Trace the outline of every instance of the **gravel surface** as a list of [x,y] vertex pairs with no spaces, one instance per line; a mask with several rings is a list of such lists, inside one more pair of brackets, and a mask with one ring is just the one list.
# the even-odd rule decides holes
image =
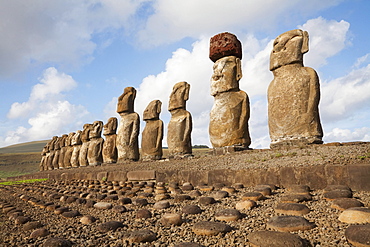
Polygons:
[[[190,200],[178,201],[174,200],[176,193],[184,193],[181,188],[175,189],[173,183],[171,188],[167,185],[157,186],[158,192],[163,193],[163,186],[170,196],[168,200],[170,207],[163,209],[154,209],[155,199],[156,194],[151,184],[123,184],[119,186],[118,182],[86,181],[52,181],[23,185],[6,186],[0,189],[0,206],[2,211],[0,219],[1,228],[0,239],[1,246],[42,246],[47,239],[54,237],[68,240],[75,246],[173,246],[177,243],[186,242],[195,242],[205,246],[250,246],[247,237],[249,233],[262,230],[268,230],[266,224],[270,218],[280,215],[274,210],[283,196],[293,193],[287,189],[279,188],[274,189],[272,194],[265,196],[264,200],[257,201],[257,206],[248,210],[239,210],[243,217],[235,221],[224,222],[232,228],[230,232],[209,236],[196,235],[192,230],[193,225],[201,221],[217,221],[214,216],[220,211],[226,209],[235,209],[236,203],[242,201],[243,193],[255,191],[254,187],[240,188],[235,192],[224,198],[217,199],[216,203],[205,205],[199,203],[200,197],[213,197],[218,189],[210,191],[204,191],[200,188],[195,187],[193,191],[197,190],[202,194],[198,197],[190,197]],[[332,203],[323,198],[324,190],[309,191],[313,199],[303,203],[310,209],[309,213],[302,216],[310,222],[314,223],[315,227],[310,230],[293,232],[313,246],[350,246],[347,242],[344,233],[349,224],[342,223],[337,219],[341,211],[330,207]],[[39,221],[50,234],[34,238],[29,237],[34,230],[24,230],[24,224],[15,224],[15,220],[10,216],[11,212],[5,213],[10,205],[22,212],[33,221]],[[122,205],[127,209],[119,212],[112,209],[99,209],[78,203],[73,200],[66,200],[66,197],[91,198],[97,202],[102,201],[110,202],[113,206]],[[155,235],[155,240],[148,243],[130,243],[126,241],[128,233],[144,229],[152,231]],[[71,211],[75,210],[79,212],[79,216],[67,218],[39,206],[46,203],[67,207]],[[180,214],[183,222],[180,226],[163,224],[160,218],[169,213]],[[133,190],[135,196],[130,197],[132,203],[122,204],[124,200],[96,200],[97,195],[118,195],[118,199],[133,195]],[[367,208],[370,204],[370,192],[353,192],[353,196],[363,203]],[[183,214],[183,208],[189,205],[198,205],[202,211],[196,214]],[[80,219],[84,216],[92,216],[97,220],[89,225],[81,224]],[[137,212],[147,209],[152,214],[147,218],[137,218]],[[133,203],[136,199],[145,198],[149,203],[143,206]],[[103,228],[102,223],[116,221],[111,229],[105,225],[108,231],[99,230]],[[62,199],[56,199],[63,195]]]

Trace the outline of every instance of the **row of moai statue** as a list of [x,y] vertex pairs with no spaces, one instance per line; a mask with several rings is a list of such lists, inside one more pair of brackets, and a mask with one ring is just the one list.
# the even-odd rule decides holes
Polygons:
[[[71,132],[70,135],[54,136],[51,141],[47,143],[42,152],[42,159],[40,165],[40,170],[48,170],[100,165],[103,163],[112,163],[130,161],[137,161],[140,157],[138,141],[140,121],[140,117],[134,110],[134,102],[136,95],[136,90],[132,87],[126,87],[122,95],[118,98],[117,111],[121,118],[119,124],[116,117],[111,117],[103,127],[103,121],[96,121],[92,124],[85,124],[82,131]],[[172,116],[168,129],[167,139],[169,155],[172,158],[183,158],[192,156],[191,134],[192,128],[192,120],[191,115],[186,109],[186,102],[189,97],[189,93],[190,85],[186,82],[180,82],[174,85],[169,102],[169,110]],[[162,103],[160,100],[152,100],[144,111],[143,116],[146,125],[142,133],[141,152],[141,156],[142,160],[158,160],[162,159],[163,153],[162,147],[163,133],[164,128],[163,121],[159,119]],[[102,129],[105,140],[101,137]]]
[[[275,39],[270,57],[270,69],[275,77],[268,87],[268,123],[271,142],[271,148],[283,146],[291,146],[313,144],[321,144],[323,135],[318,108],[320,97],[320,90],[319,79],[314,69],[303,66],[303,56],[308,50],[308,32],[297,29],[286,32],[280,35]],[[96,121],[92,124],[85,124],[83,130],[59,137],[55,136],[44,148],[41,166],[41,170],[92,165],[139,160],[140,156],[138,144],[140,117],[134,110],[134,102],[136,95],[136,90],[132,87],[126,87],[122,95],[118,98],[117,111],[121,118],[119,124],[116,118],[110,118],[104,128],[105,142],[101,135],[103,125],[102,121]],[[239,82],[242,77],[242,45],[235,35],[225,32],[213,36],[210,40],[210,52],[209,57],[214,63],[211,81],[211,94],[214,98],[214,104],[210,113],[209,134],[211,143],[214,149],[239,151],[248,149],[251,142],[248,124],[250,116],[250,105],[248,95],[239,88]],[[170,98],[168,109],[171,114],[171,119],[168,125],[167,142],[170,157],[179,158],[187,157],[192,155],[191,135],[192,127],[192,116],[186,109],[190,86],[187,82],[180,82],[174,85]],[[146,125],[142,134],[141,151],[141,159],[146,160],[158,160],[162,158],[163,121],[159,119],[162,103],[158,100],[152,100],[144,111],[143,116]]]

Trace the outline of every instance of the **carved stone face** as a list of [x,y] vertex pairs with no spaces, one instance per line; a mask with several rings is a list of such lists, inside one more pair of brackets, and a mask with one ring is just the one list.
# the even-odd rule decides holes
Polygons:
[[82,132],[81,130],[77,130],[75,134],[72,139],[71,144],[73,145],[77,145],[81,144],[81,136]]
[[296,63],[301,63],[303,66],[303,54],[308,51],[308,33],[299,29],[295,29],[297,30],[292,30],[284,33],[280,35],[276,38],[274,42],[273,49],[270,56],[270,69],[271,71],[285,65]]
[[214,64],[213,69],[213,74],[211,80],[211,95],[214,96],[219,93],[225,92],[229,91],[233,89],[239,89],[239,81],[242,76],[241,67],[241,63],[240,59],[234,56],[229,56],[218,59]]
[[143,118],[144,120],[159,119],[159,115],[161,111],[162,102],[159,100],[154,100],[150,102],[144,111],[143,116]]
[[123,94],[118,98],[117,111],[119,113],[125,113],[123,112],[133,113],[134,111],[134,102],[136,95],[136,89],[132,87],[126,87],[124,90]]
[[180,82],[176,84],[175,84],[173,88],[173,90],[170,96],[169,105],[168,110],[171,111],[177,109],[186,109],[186,102],[188,99],[189,95],[190,85],[186,82]]
[[101,137],[101,134],[103,126],[103,122],[101,121],[94,121],[92,125],[92,127],[89,133],[89,137],[90,139],[93,138]]
[[83,129],[81,136],[81,140],[85,141],[88,140],[89,140],[89,133],[91,129],[92,124],[84,124]]
[[116,134],[117,126],[117,118],[113,117],[109,118],[107,123],[102,127],[104,127],[104,131],[103,134],[106,135]]

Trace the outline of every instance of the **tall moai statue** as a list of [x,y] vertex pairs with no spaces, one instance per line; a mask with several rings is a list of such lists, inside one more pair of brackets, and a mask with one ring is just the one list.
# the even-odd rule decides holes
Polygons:
[[70,132],[72,133],[69,133],[65,141],[65,151],[66,149],[64,156],[63,162],[64,164],[64,168],[70,168],[72,167],[71,162],[72,155],[74,148],[72,144],[72,140],[75,134],[75,132]]
[[126,87],[122,95],[118,98],[117,111],[121,118],[118,128],[116,142],[118,154],[118,162],[129,161],[135,161],[139,160],[139,154],[138,139],[140,123],[140,118],[138,114],[134,110],[134,102],[136,95],[136,89],[132,87]]
[[89,137],[90,141],[88,152],[88,162],[90,166],[94,166],[99,165],[103,162],[102,153],[103,146],[104,142],[104,140],[101,136],[101,135],[103,128],[103,122],[101,121],[94,121],[92,125],[92,127],[89,133]]
[[213,74],[211,80],[211,94],[214,98],[214,104],[210,113],[209,135],[212,146],[217,150],[219,148],[226,151],[238,151],[248,149],[251,142],[248,123],[250,115],[250,107],[248,95],[243,91],[239,89],[239,81],[242,77],[242,69],[241,65],[242,53],[242,45],[235,35],[225,32],[213,36],[210,40],[210,52],[209,57],[214,62],[213,69]]
[[41,160],[39,166],[39,170],[42,171],[46,170],[46,164],[48,156],[47,158],[48,149],[49,149],[48,144],[47,143],[43,148],[41,154]]
[[79,167],[79,155],[82,144],[81,138],[82,132],[81,130],[77,130],[75,134],[72,139],[71,144],[73,146],[73,150],[71,160],[71,166],[74,167]]
[[270,69],[273,73],[274,77],[268,88],[268,122],[272,148],[282,146],[314,144],[321,144],[323,135],[318,108],[320,97],[320,88],[318,76],[314,69],[303,66],[303,54],[309,51],[308,40],[308,32],[297,29],[283,33],[275,39],[270,58]]
[[65,144],[68,137],[68,135],[64,134],[60,137],[59,141],[60,151],[59,155],[58,164],[59,169],[61,169],[65,168],[64,159],[65,154],[67,150],[67,148]]
[[162,102],[159,100],[152,100],[148,105],[144,111],[143,115],[143,119],[146,123],[145,127],[142,133],[141,152],[142,160],[146,161],[147,160],[161,160],[163,153],[162,149],[163,131],[164,127],[163,126],[163,121],[159,119],[159,115],[161,111]]
[[102,153],[103,157],[103,162],[106,163],[116,163],[118,157],[116,143],[117,134],[116,133],[118,122],[117,118],[116,117],[112,117],[110,118],[109,118],[107,123],[103,126],[103,134],[105,137],[105,141],[103,145],[103,149]]
[[55,169],[59,169],[59,160],[61,147],[60,146],[61,137],[57,137],[56,141],[54,143],[54,155],[52,163],[53,168]]
[[89,143],[90,145],[89,133],[92,127],[92,124],[84,124],[83,129],[81,134],[81,138],[82,144],[79,155],[79,162],[80,166],[84,167],[89,165],[87,157],[88,155]]
[[192,117],[190,113],[186,109],[186,101],[188,100],[189,96],[190,85],[184,81],[183,82],[179,82],[174,85],[172,92],[170,96],[168,109],[171,114],[171,119],[168,125],[167,140],[169,155],[170,158],[183,158],[192,156],[191,131],[192,133]]
[[54,169],[53,165],[53,161],[55,152],[54,145],[58,138],[58,136],[54,136],[50,142],[49,147],[49,156],[47,160],[47,168],[48,170],[52,170]]

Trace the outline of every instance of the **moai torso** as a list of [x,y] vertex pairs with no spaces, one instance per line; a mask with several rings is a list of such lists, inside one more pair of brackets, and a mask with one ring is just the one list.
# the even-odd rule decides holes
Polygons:
[[55,152],[55,142],[57,141],[58,137],[56,136],[54,136],[51,141],[49,147],[49,156],[47,162],[47,164],[48,170],[52,170],[54,169],[53,165],[53,161]]
[[158,160],[162,158],[163,152],[162,148],[163,130],[163,121],[159,119],[159,115],[161,111],[161,107],[162,103],[158,100],[153,100],[155,101],[150,102],[143,114],[143,118],[146,123],[145,127],[142,133],[141,151],[142,159],[145,160]]
[[74,148],[72,144],[72,140],[75,134],[76,133],[72,132],[67,136],[65,143],[65,148],[66,150],[64,156],[64,161],[63,161],[65,169],[66,168],[70,168],[72,167],[71,162],[72,155],[73,151]]
[[88,159],[87,159],[89,144],[90,140],[89,137],[89,133],[92,127],[92,124],[85,124],[83,127],[83,129],[81,135],[81,139],[82,143],[79,155],[79,165],[82,166],[88,166]]
[[192,128],[192,117],[190,113],[186,109],[186,101],[188,100],[189,96],[190,85],[186,82],[180,82],[174,85],[173,90],[170,96],[169,106],[169,110],[171,114],[171,119],[168,125],[167,139],[168,149],[170,157],[177,158],[181,158],[193,155],[192,154],[191,136]]
[[68,135],[65,134],[61,136],[59,142],[60,150],[58,162],[59,169],[61,169],[65,168],[64,159],[64,158],[67,148],[65,144],[66,144],[66,140],[68,136]]
[[271,141],[271,147],[286,145],[298,145],[316,143],[322,143],[322,138],[323,134],[319,114],[318,106],[320,98],[320,90],[319,79],[316,72],[311,68],[303,66],[303,54],[308,51],[308,33],[301,30],[293,30],[285,33],[276,38],[270,60],[270,69],[274,75],[274,79],[270,84],[268,90],[268,103],[269,129]]
[[113,117],[109,118],[107,123],[102,127],[104,127],[103,134],[105,137],[105,141],[103,145],[103,154],[102,152],[103,158],[103,162],[106,163],[116,163],[117,161],[118,156],[117,152],[116,141],[117,134],[116,133],[118,123],[117,118]]
[[60,143],[61,137],[58,137],[54,143],[54,156],[53,158],[52,165],[54,169],[59,169],[59,159],[61,147],[60,148]]
[[121,119],[118,127],[117,134],[116,144],[118,153],[118,162],[130,161],[137,161],[139,158],[139,153],[138,140],[140,121],[139,115],[134,111],[134,102],[136,95],[136,90],[132,87],[128,87],[124,89],[124,93],[118,98],[117,111],[120,115]]
[[103,127],[103,122],[101,121],[95,121],[92,125],[92,127],[89,133],[89,137],[90,141],[88,152],[88,162],[90,166],[94,166],[99,165],[103,162],[102,153],[103,146],[104,142],[104,138],[101,138],[101,134]]
[[73,150],[71,160],[71,166],[74,167],[79,167],[79,155],[82,144],[81,137],[82,131],[80,130],[78,130],[73,137],[71,143],[73,147]]
[[210,113],[210,121],[209,128],[210,140],[214,148],[233,147],[235,151],[240,150],[247,149],[251,142],[249,131],[248,123],[250,115],[250,107],[248,95],[243,91],[239,89],[239,81],[242,77],[241,65],[242,51],[241,44],[234,34],[226,33],[221,33],[211,38],[210,45],[210,59],[214,62],[213,73],[211,80],[211,94],[214,98],[214,104]]

